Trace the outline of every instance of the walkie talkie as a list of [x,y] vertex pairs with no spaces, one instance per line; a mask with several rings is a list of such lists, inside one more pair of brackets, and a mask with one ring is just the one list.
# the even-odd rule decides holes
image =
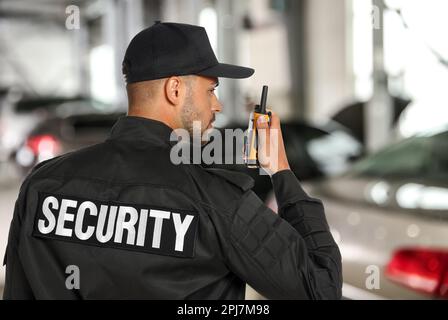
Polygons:
[[254,111],[250,115],[247,133],[244,138],[244,155],[243,159],[245,164],[248,168],[261,168],[258,160],[258,141],[257,122],[260,117],[265,117],[266,121],[270,124],[270,114],[266,110],[266,106],[268,90],[268,86],[263,86],[263,87],[260,105],[256,105]]

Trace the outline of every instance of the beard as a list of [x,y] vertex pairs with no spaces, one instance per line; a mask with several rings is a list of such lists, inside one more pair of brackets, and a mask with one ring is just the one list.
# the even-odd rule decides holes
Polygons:
[[[182,108],[181,119],[182,127],[189,132],[190,138],[190,142],[194,144],[196,141],[201,143],[201,145],[206,145],[209,141],[207,140],[203,140],[203,134],[207,129],[208,125],[214,121],[214,117],[210,122],[205,124],[201,121],[202,117],[201,113],[197,111],[193,101],[192,92],[189,90],[184,104]],[[200,133],[200,137],[194,137],[194,134],[199,135]]]
[[[192,97],[191,92],[189,92],[186,98],[186,100],[182,108],[181,117],[182,127],[189,132],[191,138],[193,135],[194,122],[200,121],[200,115],[196,110]],[[202,135],[202,122],[200,130],[200,131]]]

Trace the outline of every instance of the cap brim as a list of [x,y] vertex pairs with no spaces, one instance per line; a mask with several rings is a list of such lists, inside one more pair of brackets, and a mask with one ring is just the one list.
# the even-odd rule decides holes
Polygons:
[[255,70],[250,68],[227,64],[218,64],[218,65],[208,68],[196,74],[201,76],[224,78],[241,79],[248,78],[254,74]]

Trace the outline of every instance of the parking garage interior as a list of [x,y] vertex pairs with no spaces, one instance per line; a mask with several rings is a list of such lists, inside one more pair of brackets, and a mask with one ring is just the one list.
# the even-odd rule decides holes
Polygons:
[[[205,27],[214,52],[220,61],[249,66],[255,69],[254,77],[242,80],[221,79],[217,94],[224,108],[216,119],[216,128],[246,128],[252,106],[259,101],[263,85],[269,85],[268,105],[281,117],[285,142],[292,169],[307,191],[324,202],[333,236],[340,247],[343,258],[344,282],[343,295],[349,299],[448,299],[448,98],[448,45],[446,41],[448,4],[445,0],[96,0],[0,0],[0,257],[5,254],[8,232],[20,186],[31,169],[41,161],[103,141],[117,119],[127,113],[126,86],[122,72],[123,55],[130,40],[140,31],[158,21],[193,24]],[[255,191],[266,204],[275,210],[276,205],[269,179],[247,171],[256,180]],[[249,286],[246,292],[246,299],[264,299]],[[5,266],[0,267],[0,298],[5,278]]]

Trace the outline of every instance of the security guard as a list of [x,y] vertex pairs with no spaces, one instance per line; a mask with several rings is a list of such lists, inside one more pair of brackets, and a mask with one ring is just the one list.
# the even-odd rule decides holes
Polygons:
[[[251,190],[254,181],[243,174],[189,164],[174,165],[170,159],[173,129],[193,130],[193,121],[199,122],[204,130],[211,127],[216,113],[222,110],[214,92],[219,77],[246,78],[254,74],[252,69],[218,63],[203,28],[191,25],[159,22],[135,36],[128,47],[123,64],[129,100],[129,114],[118,121],[105,142],[52,159],[37,166],[22,185],[15,207],[6,255],[6,280],[4,298],[11,299],[244,299],[246,282],[269,299],[340,299],[342,285],[341,256],[329,230],[322,203],[306,194],[289,168],[281,135],[275,140],[266,138],[259,148],[268,148],[272,143],[278,147],[278,163],[274,166],[268,161],[261,164],[271,176],[280,214],[270,211]],[[270,126],[259,122],[261,130],[280,130],[280,121],[274,113]]]

